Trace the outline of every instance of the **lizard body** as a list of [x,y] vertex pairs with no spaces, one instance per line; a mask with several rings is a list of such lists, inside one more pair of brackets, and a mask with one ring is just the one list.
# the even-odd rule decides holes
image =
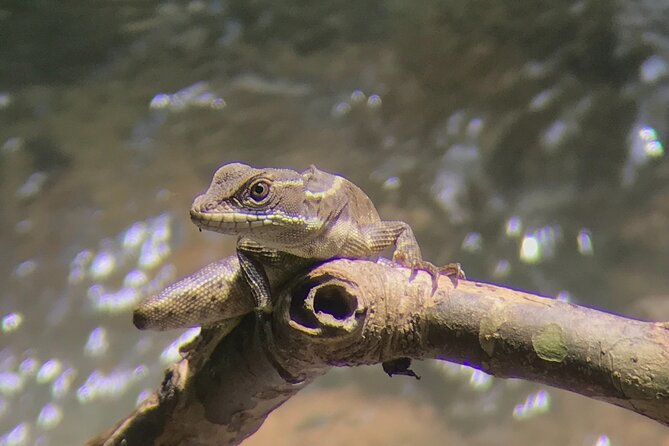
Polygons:
[[[464,276],[458,263],[439,268],[422,259],[419,246],[409,225],[402,221],[382,221],[372,202],[362,190],[345,178],[321,171],[313,166],[301,173],[287,169],[257,169],[237,162],[223,166],[217,170],[207,191],[194,199],[190,212],[191,220],[201,229],[238,236],[237,257],[220,260],[181,280],[139,305],[133,313],[133,322],[140,329],[163,330],[196,326],[213,327],[228,331],[238,323],[240,316],[256,309],[262,323],[267,312],[271,311],[271,295],[286,281],[311,265],[335,257],[375,259],[385,249],[394,245],[393,260],[412,269],[412,276],[418,268],[432,275],[434,289],[440,272],[452,276],[455,283]],[[383,369],[390,375],[401,374],[418,377],[409,368],[410,361],[407,357],[383,362]],[[244,301],[250,290],[253,302]]]
[[433,288],[436,288],[438,275],[444,273],[457,279],[463,276],[458,264],[449,264],[441,269],[422,259],[420,249],[410,226],[403,221],[383,221],[370,199],[360,188],[343,177],[322,171],[313,166],[301,173],[290,169],[256,168],[240,163],[230,163],[217,170],[207,191],[194,199],[190,213],[191,219],[199,228],[239,237],[237,251],[242,271],[250,286],[258,309],[262,311],[271,311],[271,303],[268,280],[263,270],[263,261],[252,252],[259,246],[316,261],[339,257],[348,258],[376,258],[385,249],[394,245],[393,260],[412,269],[412,277],[417,269],[428,271],[433,279]]

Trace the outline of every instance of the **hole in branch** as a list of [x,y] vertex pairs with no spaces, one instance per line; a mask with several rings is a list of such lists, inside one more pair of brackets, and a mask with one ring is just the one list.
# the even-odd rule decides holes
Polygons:
[[[323,328],[323,324],[330,325],[334,322],[338,326],[340,322],[344,323],[352,317],[358,309],[358,302],[356,297],[348,292],[345,286],[337,278],[327,275],[298,284],[293,290],[290,305],[290,319],[304,327],[315,329]],[[332,322],[324,322],[328,319]],[[327,316],[323,318],[318,315]]]
[[305,281],[293,290],[290,305],[290,319],[304,327],[315,329],[319,327],[318,321],[313,313],[306,307],[305,303],[310,291],[313,287],[318,285],[319,281],[312,281]]
[[336,320],[345,320],[353,314],[357,307],[357,303],[356,299],[344,290],[341,286],[333,285],[328,285],[318,289],[314,296],[314,312],[318,314],[320,312],[332,315]]

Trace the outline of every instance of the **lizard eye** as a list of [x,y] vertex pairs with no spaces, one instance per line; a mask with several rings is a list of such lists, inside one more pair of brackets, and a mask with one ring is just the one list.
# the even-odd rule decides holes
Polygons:
[[263,201],[268,195],[270,190],[270,186],[268,182],[264,180],[260,180],[250,185],[249,190],[249,195],[251,199],[257,202]]

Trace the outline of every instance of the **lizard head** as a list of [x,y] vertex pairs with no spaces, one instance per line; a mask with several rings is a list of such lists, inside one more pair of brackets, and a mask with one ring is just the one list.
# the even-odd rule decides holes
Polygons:
[[207,191],[195,198],[190,211],[191,220],[200,228],[226,234],[243,236],[257,241],[268,246],[280,246],[297,242],[300,238],[318,231],[322,225],[321,220],[305,203],[306,189],[304,176],[298,172],[287,169],[260,169],[239,163],[233,163],[222,166],[217,170]]

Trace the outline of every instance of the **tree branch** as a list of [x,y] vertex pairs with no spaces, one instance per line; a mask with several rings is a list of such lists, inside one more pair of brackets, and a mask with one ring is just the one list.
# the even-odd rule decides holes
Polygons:
[[[442,277],[434,295],[430,276],[421,272],[410,282],[409,271],[385,261],[337,260],[325,263],[287,285],[277,297],[272,320],[258,331],[253,315],[248,315],[226,336],[220,329],[205,330],[181,362],[171,367],[160,390],[138,410],[107,433],[87,445],[120,445],[237,444],[257,430],[269,413],[330,367],[374,364],[400,357],[447,360],[476,367],[494,376],[521,378],[550,385],[627,408],[669,426],[669,326],[665,323],[642,322],[506,288],[470,281],[460,281],[456,289],[447,277]],[[231,294],[230,299],[248,298]]]

